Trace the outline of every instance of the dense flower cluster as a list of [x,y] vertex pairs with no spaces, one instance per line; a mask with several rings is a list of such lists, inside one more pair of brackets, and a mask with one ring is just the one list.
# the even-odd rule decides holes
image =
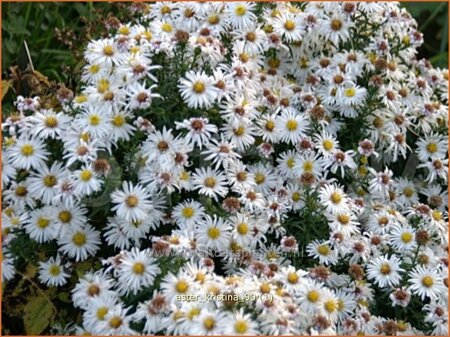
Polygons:
[[50,287],[64,287],[73,273],[73,264],[91,259],[103,263],[80,278],[72,290],[73,306],[82,312],[82,323],[76,332],[100,335],[164,334],[225,335],[345,334],[447,334],[448,236],[447,211],[447,175],[448,70],[434,69],[428,61],[414,59],[423,39],[410,15],[396,3],[315,2],[306,4],[229,2],[167,3],[148,4],[145,13],[136,13],[137,22],[121,25],[114,34],[87,45],[80,95],[58,95],[59,107],[43,107],[40,97],[16,99],[17,113],[4,121],[2,176],[3,202],[3,280],[14,278],[16,256],[11,245],[19,236],[53,248],[39,264],[39,282]]

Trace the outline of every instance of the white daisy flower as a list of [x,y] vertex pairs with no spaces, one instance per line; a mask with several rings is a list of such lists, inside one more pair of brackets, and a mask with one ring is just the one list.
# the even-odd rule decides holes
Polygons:
[[275,18],[273,26],[276,33],[284,38],[287,42],[293,41],[297,41],[301,40],[304,33],[304,27],[302,24],[302,20],[300,15],[291,13],[287,12],[289,13],[284,13],[279,16]]
[[251,315],[247,313],[246,314],[242,308],[237,311],[233,312],[233,314],[228,316],[224,331],[224,335],[256,335],[258,332],[258,325],[256,321],[252,319]]
[[295,144],[301,140],[301,137],[306,136],[305,132],[308,128],[308,122],[305,116],[299,114],[296,110],[292,109],[285,109],[281,114],[276,120],[276,128],[278,129],[280,142],[281,141],[288,143]]
[[156,263],[156,259],[150,256],[151,253],[149,249],[140,251],[136,248],[134,248],[130,251],[121,252],[120,263],[117,270],[118,280],[118,290],[120,294],[125,295],[132,293],[133,295],[137,293],[143,288],[152,286],[155,277],[160,273],[160,269]]
[[50,204],[57,193],[55,187],[62,178],[64,174],[63,167],[61,163],[55,161],[49,169],[46,164],[35,171],[29,179],[29,184],[28,189],[31,196],[38,200],[42,200],[43,204]]
[[217,170],[221,166],[226,170],[230,165],[234,164],[237,160],[241,158],[241,155],[234,151],[237,146],[231,142],[226,141],[222,134],[220,141],[215,139],[210,140],[209,148],[201,153],[205,156],[205,160],[211,160]]
[[417,147],[416,151],[420,160],[423,162],[427,162],[430,159],[445,159],[447,152],[447,137],[443,137],[432,133],[424,138],[420,138],[416,143]]
[[52,257],[45,262],[39,262],[39,278],[42,283],[48,286],[52,286],[56,287],[61,286],[67,283],[67,279],[71,276],[65,270],[71,265],[69,264],[62,265],[60,256],[57,254],[56,258]]
[[79,170],[77,170],[72,174],[74,187],[74,194],[81,197],[82,196],[91,195],[91,194],[100,190],[102,184],[102,180],[98,179],[98,174],[93,169],[91,165],[84,166]]
[[343,212],[347,211],[349,206],[348,203],[348,199],[346,195],[341,188],[334,184],[328,184],[320,189],[319,193],[319,197],[321,202],[326,208],[328,212],[332,213]]
[[19,138],[13,146],[7,152],[10,157],[11,164],[14,168],[19,169],[23,169],[27,170],[32,169],[39,169],[40,167],[45,165],[45,160],[48,160],[49,152],[45,148],[45,144],[41,140],[34,138]]
[[149,216],[149,212],[153,209],[150,200],[151,195],[147,192],[145,188],[140,185],[135,186],[130,182],[124,181],[122,184],[122,190],[116,190],[111,195],[111,199],[115,206],[111,209],[116,212],[118,216],[130,221],[143,221]]
[[204,145],[208,145],[209,141],[213,134],[217,133],[217,128],[214,124],[209,124],[209,119],[205,118],[198,117],[200,118],[193,117],[188,120],[184,120],[182,123],[176,122],[177,129],[187,129],[188,131],[187,135],[185,136],[186,140],[194,146],[198,146],[201,150]]
[[61,251],[77,261],[82,261],[86,260],[89,256],[93,256],[97,252],[100,247],[101,242],[100,237],[100,233],[96,231],[89,225],[85,225],[84,228],[80,229],[70,230],[60,237],[58,241]]
[[430,267],[420,266],[416,266],[409,274],[409,283],[411,284],[409,288],[413,294],[420,296],[421,300],[425,300],[425,298],[429,298],[433,300],[438,300],[447,293],[447,289],[443,282],[443,278],[440,272],[434,268]]
[[55,113],[52,109],[47,110],[43,109],[33,115],[28,117],[33,125],[31,132],[36,136],[42,139],[53,138],[59,138],[61,133],[65,131],[68,127],[71,120],[71,118],[67,116],[62,112]]
[[167,274],[162,281],[161,286],[162,293],[168,301],[177,302],[176,295],[182,295],[187,296],[196,294],[198,290],[198,286],[194,282],[193,278],[190,277],[183,272],[179,272],[177,276],[171,273]]
[[225,197],[228,192],[228,189],[225,184],[226,180],[226,176],[221,171],[214,170],[209,167],[207,169],[203,168],[197,168],[193,176],[193,181],[194,189],[199,190],[199,193],[208,196],[218,202],[218,197]]
[[195,231],[197,240],[198,243],[216,251],[221,252],[225,251],[228,248],[230,239],[230,232],[232,228],[230,222],[219,217],[214,214],[214,216],[205,215],[205,220],[199,223]]
[[186,102],[189,107],[194,108],[202,108],[204,107],[209,108],[214,102],[217,96],[217,90],[214,84],[214,79],[208,76],[204,72],[198,73],[190,71],[185,74],[185,78],[182,78],[179,85],[180,93],[183,98]]
[[368,279],[373,280],[375,284],[382,288],[389,286],[389,287],[393,287],[398,286],[401,280],[401,273],[404,272],[404,269],[400,268],[400,259],[393,255],[389,257],[385,256],[380,256],[374,259],[368,264],[367,269],[367,275]]
[[44,207],[39,209],[39,208],[30,211],[30,217],[26,221],[24,225],[25,231],[29,234],[30,238],[34,240],[39,243],[47,242],[55,238],[57,233],[57,227],[54,218],[55,215],[54,208],[49,206]]
[[94,272],[88,272],[81,277],[78,282],[72,290],[72,297],[73,305],[77,308],[87,309],[90,305],[92,300],[95,298],[112,298],[117,299],[117,294],[115,291],[111,290],[113,286],[111,279],[101,271]]
[[327,241],[322,242],[317,240],[315,240],[308,244],[306,248],[308,254],[314,258],[318,258],[320,263],[326,265],[330,264],[333,265],[338,262],[338,255],[336,250],[333,250],[329,242]]
[[174,217],[177,223],[182,229],[185,227],[191,227],[200,222],[203,218],[205,214],[205,210],[202,204],[196,201],[189,199],[179,204],[173,208],[172,216]]
[[252,12],[255,8],[256,4],[248,2],[232,2],[226,4],[225,12],[228,16],[227,21],[230,25],[236,29],[246,29],[251,27],[257,16]]

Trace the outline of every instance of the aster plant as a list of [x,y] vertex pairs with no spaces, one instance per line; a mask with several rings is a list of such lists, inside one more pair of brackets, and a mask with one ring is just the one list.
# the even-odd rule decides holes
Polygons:
[[[14,114],[4,117],[2,175],[2,278],[6,296],[19,276],[30,283],[45,318],[60,323],[58,333],[104,335],[164,334],[169,335],[324,335],[448,334],[448,215],[447,210],[448,158],[448,69],[434,69],[429,61],[417,59],[417,48],[424,42],[413,17],[397,3],[355,2],[269,3],[229,2],[160,2],[143,5],[132,22],[126,22],[86,46],[79,90],[55,97],[52,104],[40,97],[17,97]],[[43,333],[49,324],[30,328],[29,320],[24,322],[28,332]],[[28,318],[33,317],[33,303],[24,308]]]

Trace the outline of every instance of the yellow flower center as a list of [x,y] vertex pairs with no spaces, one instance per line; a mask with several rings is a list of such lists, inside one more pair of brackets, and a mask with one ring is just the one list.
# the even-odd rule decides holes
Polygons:
[[350,220],[350,216],[346,214],[339,214],[337,218],[340,223],[344,225],[348,224]]
[[220,19],[218,15],[217,14],[213,14],[208,17],[208,23],[212,25],[215,25],[219,23]]
[[260,285],[259,289],[261,293],[265,294],[270,292],[271,288],[269,283],[268,282],[264,282]]
[[342,200],[342,195],[337,191],[333,192],[332,192],[331,196],[330,200],[331,198],[332,203],[337,204],[341,202]]
[[146,38],[149,42],[152,38],[152,33],[148,31],[145,31],[144,34],[145,40]]
[[186,181],[188,181],[190,176],[189,174],[190,173],[186,171],[182,171],[179,176],[181,180]]
[[298,124],[296,120],[291,119],[286,122],[286,127],[288,131],[293,131],[297,130]]
[[74,100],[75,102],[79,104],[83,103],[87,101],[87,97],[83,95],[79,95],[75,97]]
[[70,222],[72,218],[72,213],[71,215],[70,211],[64,210],[59,213],[58,218],[62,223],[68,223]]
[[203,272],[199,272],[196,274],[195,281],[196,281],[200,283],[203,283],[205,280],[205,274]]
[[101,67],[97,64],[94,64],[90,66],[88,70],[91,74],[95,74],[99,72],[100,68]]
[[118,316],[115,316],[110,319],[109,324],[113,329],[115,329],[119,328],[122,324],[123,323],[122,319]]
[[442,220],[442,212],[441,212],[437,210],[433,210],[431,213],[432,216],[435,221],[439,221]]
[[429,143],[428,145],[427,143],[426,149],[428,152],[432,154],[437,152],[438,151],[438,147],[436,143]]
[[95,126],[99,125],[101,121],[101,117],[99,115],[95,114],[89,116],[88,121],[90,125]]
[[104,94],[108,89],[109,91],[109,81],[106,79],[100,79],[98,82],[97,86],[97,90],[100,94]]
[[247,234],[249,229],[247,224],[245,223],[240,223],[237,227],[237,229],[238,233],[242,235],[246,235]]
[[48,218],[40,217],[37,220],[37,226],[42,229],[43,229],[49,226],[50,222],[50,220]]
[[135,264],[134,262],[132,269],[134,274],[142,275],[145,271],[145,265],[141,262],[136,262]]
[[335,312],[338,308],[338,304],[336,300],[330,299],[324,303],[324,307],[327,312],[331,313]]
[[240,126],[236,129],[234,129],[234,135],[235,135],[239,137],[243,136],[245,132],[245,127],[241,126]]
[[55,277],[61,274],[60,266],[59,266],[55,264],[50,266],[48,271],[50,275]]
[[204,185],[209,188],[214,188],[216,185],[216,179],[213,177],[207,177],[204,181]]
[[240,60],[244,63],[248,62],[250,58],[250,56],[246,53],[241,53],[239,56]]
[[333,149],[334,145],[333,141],[329,139],[324,139],[326,140],[323,140],[322,144],[323,148],[327,151],[331,151]]
[[294,21],[290,20],[288,20],[284,23],[284,27],[287,31],[291,31],[294,30],[296,26]]
[[23,197],[23,196],[27,195],[28,192],[26,187],[24,186],[18,186],[15,190],[15,194],[19,197]]
[[410,187],[406,187],[403,189],[403,193],[407,198],[411,198],[414,194],[414,189]]
[[287,167],[291,169],[294,167],[295,163],[295,159],[293,158],[288,158],[287,163]]
[[49,176],[44,177],[43,181],[45,186],[48,187],[52,187],[56,185],[57,183],[57,179],[56,177],[52,175],[47,175]]
[[189,284],[184,280],[179,280],[176,284],[176,291],[179,293],[183,293],[187,292],[189,288]]
[[342,27],[342,21],[341,21],[337,19],[334,19],[332,20],[330,25],[332,30],[337,31],[339,31]]
[[128,207],[133,208],[137,206],[139,201],[139,199],[135,196],[133,195],[129,195],[131,196],[128,196],[125,202]]
[[274,127],[275,129],[275,124],[273,120],[268,120],[265,125],[265,129],[269,131],[273,131]]
[[53,128],[57,126],[58,122],[56,117],[54,116],[47,116],[45,120],[45,126],[49,128]]
[[315,303],[316,302],[319,300],[320,296],[319,292],[315,290],[310,290],[312,291],[309,291],[307,295],[307,299],[311,302]]
[[383,264],[382,264],[380,268],[380,272],[384,275],[387,275],[391,273],[391,268],[389,264],[385,263]]
[[216,239],[220,236],[221,232],[220,229],[219,229],[215,227],[212,227],[208,229],[207,233],[210,238],[215,240]]
[[428,276],[424,276],[422,279],[422,285],[428,288],[432,287],[434,283],[434,281],[432,277]]
[[31,144],[24,144],[21,149],[21,152],[23,156],[28,156],[26,157],[33,155],[35,151],[33,145]]
[[191,309],[190,309],[187,314],[187,318],[192,321],[194,318],[195,317],[199,315],[201,311],[200,308],[195,307]]
[[163,23],[161,27],[162,30],[167,33],[171,33],[173,29],[172,25],[171,25],[168,23]]
[[90,137],[88,132],[85,132],[80,135],[80,140],[83,140],[86,144],[89,141]]
[[301,194],[298,192],[293,192],[291,198],[294,202],[298,202],[300,199],[301,198]]
[[289,274],[288,272],[287,278],[288,282],[292,284],[296,284],[299,280],[299,276],[294,272],[290,272]]
[[235,332],[239,334],[243,334],[247,332],[248,330],[248,323],[244,320],[238,320],[235,322],[234,329],[235,327]]
[[125,123],[125,118],[121,115],[115,115],[112,120],[112,124],[117,127],[122,127]]
[[194,209],[191,207],[186,207],[182,209],[182,216],[185,218],[192,218],[192,217],[194,214]]
[[175,312],[173,316],[173,320],[176,321],[177,321],[182,318],[184,317],[184,312],[180,310],[179,310]]
[[412,234],[408,232],[405,232],[401,234],[401,239],[404,243],[408,243],[412,241],[413,237],[413,235]]
[[313,168],[313,163],[310,161],[305,161],[303,164],[303,168],[305,172],[310,173],[312,172]]
[[246,14],[247,10],[245,6],[243,5],[240,5],[236,6],[235,10],[235,14],[238,16],[244,16]]
[[356,93],[356,89],[353,87],[349,88],[348,88],[344,90],[344,95],[347,97],[354,97]]
[[108,312],[108,308],[106,307],[101,307],[97,309],[96,316],[99,320],[104,320],[105,317]]
[[129,27],[125,26],[121,26],[118,30],[119,33],[123,35],[127,35],[131,32],[130,31]]
[[72,242],[77,246],[82,246],[86,244],[87,240],[86,234],[82,232],[78,232],[74,234],[72,238]]
[[264,174],[260,172],[257,172],[255,175],[255,181],[258,185],[264,183],[266,178]]
[[114,54],[114,50],[112,46],[108,45],[104,47],[103,50],[104,55],[108,56],[112,56]]
[[317,249],[317,250],[320,255],[327,256],[329,254],[330,250],[330,248],[326,245],[320,245]]
[[274,260],[278,259],[279,256],[276,251],[272,250],[266,253],[266,256],[267,260]]
[[171,13],[172,11],[170,7],[166,5],[165,5],[163,6],[162,6],[160,10],[161,14],[166,15]]
[[197,94],[202,94],[206,89],[206,87],[204,83],[200,81],[196,81],[193,85],[193,91]]
[[81,171],[80,175],[80,179],[85,182],[89,181],[92,177],[92,172],[90,170],[84,169],[86,170]]

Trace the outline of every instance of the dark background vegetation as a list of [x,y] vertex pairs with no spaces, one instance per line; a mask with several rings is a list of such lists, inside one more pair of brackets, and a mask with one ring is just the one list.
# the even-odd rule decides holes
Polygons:
[[[90,40],[105,35],[121,21],[126,22],[131,20],[133,10],[142,10],[138,4],[124,3],[45,3],[34,2],[30,3],[2,3],[2,62],[1,66],[2,80],[2,108],[3,116],[8,115],[12,108],[12,103],[17,95],[26,95],[54,96],[54,92],[63,85],[73,90],[79,86],[79,71],[83,65],[82,51]],[[2,326],[2,334],[22,334],[29,331],[39,334],[44,331],[51,319],[62,318],[57,320],[63,323],[78,319],[81,317],[70,317],[70,294],[65,292],[59,293],[41,289],[30,281],[36,277],[37,272],[36,263],[29,261],[18,269],[26,271],[20,277],[16,277],[6,292],[2,290],[3,309]],[[419,30],[424,33],[425,42],[419,51],[418,58],[428,58],[435,67],[448,67],[448,2],[416,2],[403,4],[417,21]],[[27,43],[35,72],[31,70],[23,41]],[[81,264],[76,266],[80,272],[92,266]],[[24,250],[34,250],[28,239],[28,245],[24,242]],[[54,306],[46,303],[45,298],[51,298]],[[29,327],[23,326],[22,314]],[[26,304],[28,298],[36,298]]]

